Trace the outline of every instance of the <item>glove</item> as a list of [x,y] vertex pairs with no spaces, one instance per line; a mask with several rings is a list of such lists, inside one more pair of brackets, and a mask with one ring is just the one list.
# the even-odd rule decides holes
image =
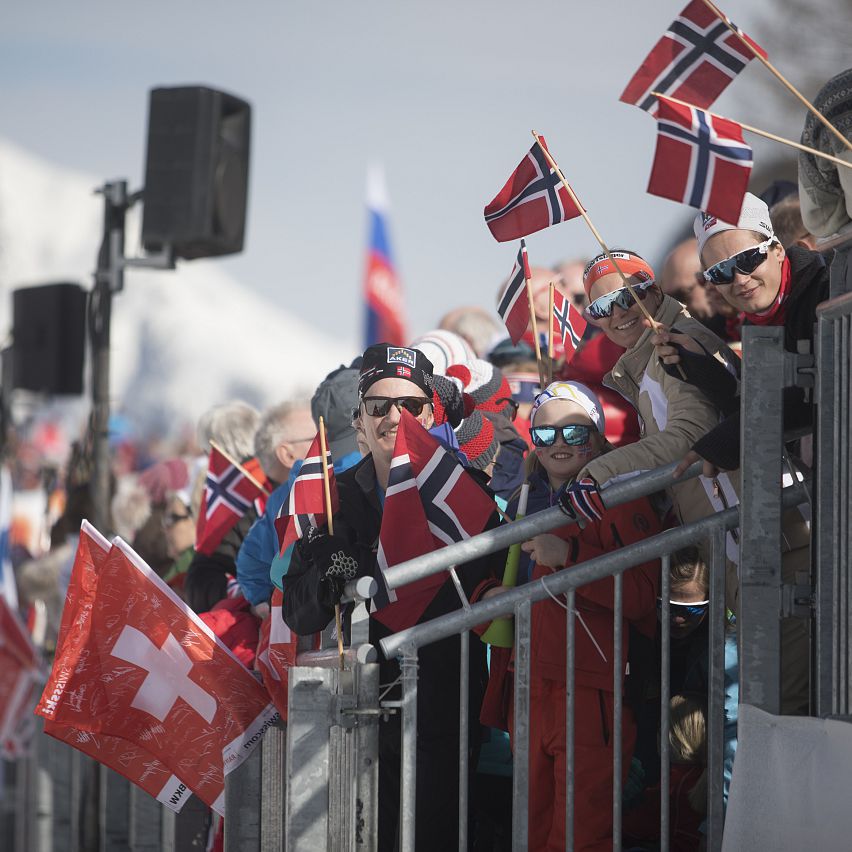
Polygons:
[[302,553],[313,565],[319,574],[318,587],[318,600],[322,604],[331,608],[340,601],[346,582],[357,577],[359,566],[353,550],[342,537],[328,534],[312,527],[300,542]]
[[605,510],[600,495],[597,484],[589,477],[575,481],[561,490],[558,496],[560,509],[573,520],[600,521]]

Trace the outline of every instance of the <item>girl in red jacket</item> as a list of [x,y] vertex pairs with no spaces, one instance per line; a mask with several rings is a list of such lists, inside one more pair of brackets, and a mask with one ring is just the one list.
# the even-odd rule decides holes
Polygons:
[[[645,498],[611,509],[604,509],[593,483],[574,480],[578,472],[593,458],[606,451],[603,410],[598,398],[585,386],[576,382],[555,382],[537,397],[532,410],[530,432],[534,447],[527,514],[560,502],[574,508],[582,523],[537,536],[521,545],[531,558],[531,579],[537,579],[609,552],[658,532],[661,527],[655,512]],[[612,846],[613,732],[613,579],[609,577],[578,588],[575,597],[575,715],[574,841],[576,850],[610,850]],[[529,850],[565,850],[565,787],[566,603],[563,595],[533,605],[532,614],[531,669]],[[623,635],[622,668],[627,660],[629,625],[653,637],[656,621],[656,600],[659,581],[659,562],[637,566],[623,574]],[[624,706],[622,729],[623,767],[629,767],[636,728],[628,707]]]

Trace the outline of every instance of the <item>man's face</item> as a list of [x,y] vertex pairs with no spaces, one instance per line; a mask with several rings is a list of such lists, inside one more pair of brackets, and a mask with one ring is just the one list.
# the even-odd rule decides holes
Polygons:
[[[782,246],[775,244],[769,248],[766,257],[760,265],[748,275],[737,271],[733,283],[721,285],[708,284],[708,288],[713,286],[726,302],[738,311],[749,313],[759,313],[767,310],[771,307],[779,292],[781,280],[781,271],[785,253]],[[705,269],[740,252],[758,246],[761,241],[750,231],[739,229],[731,229],[717,234],[710,238],[705,245],[702,254],[702,259]]]
[[702,272],[701,262],[697,252],[697,241],[693,238],[680,244],[669,254],[664,265],[660,285],[663,292],[683,303],[692,316],[703,320],[712,316],[715,312],[709,300]]
[[[376,458],[388,462],[392,456],[401,415],[397,406],[393,405],[385,416],[373,416],[367,413],[362,402],[359,408],[361,424],[363,428],[363,436],[370,453]],[[371,385],[365,393],[364,397],[416,397],[430,401],[416,419],[428,430],[434,424],[434,416],[430,398],[415,384],[407,379],[397,378],[383,378]]]
[[[612,342],[619,346],[628,349],[635,345],[646,329],[642,322],[644,314],[638,304],[631,299],[629,308],[625,310],[617,305],[613,306],[611,316],[594,320]],[[595,281],[590,290],[590,302],[606,294],[624,287],[621,277],[616,271],[605,275]],[[643,305],[653,317],[661,303],[661,293],[657,287],[653,286],[647,292]],[[630,284],[635,286],[640,283],[635,276],[628,279]]]

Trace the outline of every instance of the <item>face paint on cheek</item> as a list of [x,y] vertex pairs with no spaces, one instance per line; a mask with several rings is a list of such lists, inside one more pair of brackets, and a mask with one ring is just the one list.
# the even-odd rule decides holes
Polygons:
[[577,449],[577,455],[583,458],[587,457],[593,454],[594,450],[590,442],[586,444]]

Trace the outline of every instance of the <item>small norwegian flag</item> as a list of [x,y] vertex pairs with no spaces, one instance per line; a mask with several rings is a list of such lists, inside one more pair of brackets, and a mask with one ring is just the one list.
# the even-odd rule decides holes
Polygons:
[[[318,433],[311,445],[290,491],[288,500],[282,507],[275,522],[280,544],[280,553],[284,552],[290,544],[302,538],[309,527],[319,527],[327,523],[320,436]],[[332,514],[336,513],[339,507],[339,501],[330,450],[326,450],[326,461],[328,469]]]
[[[502,242],[520,238],[553,225],[580,216],[581,212],[556,173],[550,166],[537,141],[497,195],[485,208],[484,213],[486,224],[496,240]],[[540,144],[547,148],[544,137],[539,135]]]
[[528,301],[526,297],[526,282],[531,276],[525,242],[522,238],[519,251],[507,286],[498,306],[498,312],[505,324],[513,343],[517,344],[524,334],[529,324],[530,316]]
[[249,510],[256,501],[264,501],[267,495],[261,483],[255,478],[249,478],[243,470],[224,455],[217,447],[213,446],[210,453],[205,488],[197,522],[195,551],[208,555],[212,554],[228,532]]
[[555,340],[560,341],[564,350],[566,365],[572,359],[581,342],[586,329],[587,323],[583,316],[557,288],[554,293],[553,314],[551,318]]
[[[657,106],[653,91],[688,101],[702,108],[708,108],[753,58],[753,54],[729,28],[725,22],[729,19],[722,20],[700,0],[691,0],[650,52],[621,95],[620,100],[655,114]],[[736,26],[738,31],[759,54],[766,58],[766,52]]]
[[743,197],[747,190],[752,164],[752,150],[743,139],[742,127],[733,121],[706,113],[699,109],[675,103],[666,98],[660,98],[657,147],[648,189],[650,193],[684,203],[728,222],[737,222],[740,213]]

